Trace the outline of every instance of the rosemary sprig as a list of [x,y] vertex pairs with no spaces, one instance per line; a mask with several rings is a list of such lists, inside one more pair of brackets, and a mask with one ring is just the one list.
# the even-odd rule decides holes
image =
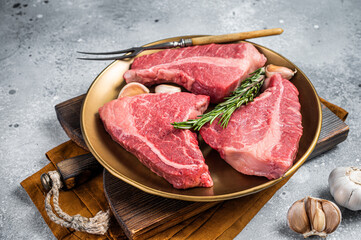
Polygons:
[[209,121],[211,125],[215,119],[220,118],[219,123],[223,128],[227,127],[228,123],[233,112],[241,106],[253,101],[253,100],[259,93],[264,81],[265,77],[265,67],[258,69],[249,75],[253,75],[243,81],[239,87],[228,97],[226,97],[224,102],[220,103],[211,111],[202,115],[200,115],[198,119],[191,119],[187,121],[183,122],[176,122],[172,123],[173,127],[179,129],[190,129],[199,130]]

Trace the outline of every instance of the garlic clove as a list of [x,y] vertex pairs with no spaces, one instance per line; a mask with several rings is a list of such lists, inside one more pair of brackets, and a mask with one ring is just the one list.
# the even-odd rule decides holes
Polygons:
[[326,225],[326,218],[324,213],[322,210],[322,206],[320,202],[316,199],[315,198],[307,197],[305,200],[306,210],[307,208],[307,213],[310,219],[311,227],[318,232],[322,232],[325,229]]
[[349,200],[348,205],[348,209],[353,210],[351,211],[356,211],[360,210],[361,202],[361,189],[359,188],[355,189],[354,189]]
[[310,231],[310,225],[308,217],[305,208],[303,199],[295,202],[290,208],[287,215],[288,223],[289,227],[294,231],[302,234]]
[[345,176],[345,172],[344,175],[342,177],[334,178],[336,177],[330,178],[329,179],[329,184],[331,195],[335,195],[334,194],[336,190],[337,192],[340,187],[342,189],[344,185],[348,185],[349,181],[350,182]]
[[350,168],[346,167],[340,167],[336,169],[335,169],[330,173],[329,180],[336,180],[338,178],[343,177],[345,176],[345,172]]
[[149,89],[142,84],[136,82],[132,82],[125,85],[120,92],[118,96],[118,98],[120,98],[128,96],[133,96],[146,93],[149,93]]
[[[321,209],[317,207],[316,213],[313,220],[313,226],[315,230],[319,232],[323,232],[325,230],[326,226],[326,217],[324,213]],[[316,204],[319,205],[321,204]]]
[[164,84],[161,84],[155,87],[155,93],[166,93],[181,92],[181,88],[176,86]]
[[345,184],[347,185],[349,181],[343,176],[343,177],[329,179],[329,187],[331,195],[333,196],[337,190],[341,187],[342,188]]
[[338,182],[338,178],[344,178],[345,174],[345,172],[350,168],[346,167],[338,167],[340,168],[335,169],[330,173],[329,178],[329,185],[330,183],[333,184],[334,182]]
[[343,180],[341,181],[335,185],[334,190],[333,196],[335,200],[339,205],[347,207],[348,205],[349,199],[351,194],[353,190],[353,188],[352,184],[347,183],[347,182]]
[[322,204],[322,208],[324,212],[327,212],[326,219],[327,227],[326,225],[325,232],[330,233],[334,232],[339,225],[341,221],[341,213],[339,208],[333,203],[329,201],[323,201]]
[[290,80],[296,73],[297,72],[296,68],[294,71],[286,67],[279,66],[271,64],[270,64],[266,66],[266,75],[268,79],[270,77],[277,73],[281,74],[282,78]]

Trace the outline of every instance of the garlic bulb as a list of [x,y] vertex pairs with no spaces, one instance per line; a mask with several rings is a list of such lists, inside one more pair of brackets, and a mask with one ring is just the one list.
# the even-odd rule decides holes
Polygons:
[[179,87],[165,84],[161,84],[155,87],[155,93],[166,93],[181,92],[181,88]]
[[266,74],[267,78],[269,78],[273,75],[277,73],[281,74],[282,78],[290,80],[294,75],[297,71],[297,70],[294,71],[286,67],[278,66],[271,64],[270,64],[266,66]]
[[317,235],[322,237],[326,237],[330,233],[336,230],[339,225],[341,221],[341,214],[340,210],[337,205],[327,200],[309,197],[307,197],[302,199],[295,202],[290,208],[287,215],[288,223],[289,227],[294,231],[301,234],[306,238],[313,235]]
[[330,191],[336,202],[340,205],[351,210],[356,211],[361,210],[361,168],[353,167],[338,167],[333,170],[330,174],[328,179]]
[[119,93],[118,98],[121,98],[127,96],[133,96],[146,93],[149,93],[149,89],[143,85],[139,83],[135,82],[131,82],[131,83],[126,84]]

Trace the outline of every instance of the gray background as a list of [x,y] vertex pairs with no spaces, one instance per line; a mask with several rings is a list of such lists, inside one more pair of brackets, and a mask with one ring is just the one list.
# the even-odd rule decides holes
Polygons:
[[[348,139],[332,150],[304,164],[294,176],[265,206],[236,239],[302,239],[286,226],[286,212],[293,202],[306,196],[320,197],[332,200],[327,184],[328,175],[332,169],[338,166],[360,166],[361,70],[361,2],[357,0],[329,1],[325,0],[289,1],[137,1],[100,1],[92,0],[70,1],[41,0],[25,1],[10,1],[0,0],[0,189],[0,239],[50,239],[54,237],[19,183],[48,163],[44,156],[45,152],[68,139],[56,119],[54,105],[68,99],[85,93],[95,77],[110,62],[88,62],[77,60],[76,50],[114,50],[144,44],[155,40],[179,35],[200,34],[221,34],[278,27],[284,28],[285,32],[280,36],[252,40],[278,52],[288,58],[301,68],[312,81],[320,96],[348,110],[350,114],[346,122],[351,127]],[[361,232],[361,213],[342,209],[343,221],[339,228],[327,239],[359,239]]]

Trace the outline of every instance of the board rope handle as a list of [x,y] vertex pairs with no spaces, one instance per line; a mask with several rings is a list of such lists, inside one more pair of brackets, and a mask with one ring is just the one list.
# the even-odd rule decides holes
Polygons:
[[[49,179],[51,183],[51,187],[45,198],[45,209],[51,221],[57,224],[67,228],[71,228],[75,230],[92,234],[103,235],[106,233],[109,227],[109,223],[110,215],[109,210],[105,211],[99,211],[95,216],[91,218],[87,218],[80,215],[79,214],[72,216],[69,215],[62,210],[59,205],[59,191],[62,187],[62,183],[59,172],[55,171],[50,171],[44,176],[48,175]],[[52,208],[51,202],[51,198],[53,195],[53,206]],[[55,210],[54,214],[53,208]]]

